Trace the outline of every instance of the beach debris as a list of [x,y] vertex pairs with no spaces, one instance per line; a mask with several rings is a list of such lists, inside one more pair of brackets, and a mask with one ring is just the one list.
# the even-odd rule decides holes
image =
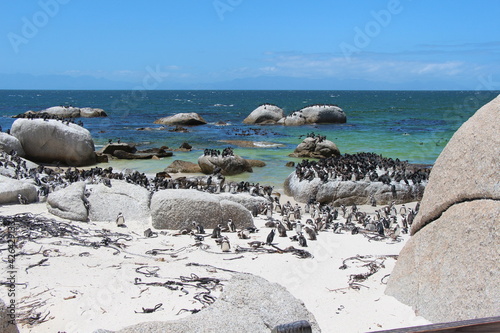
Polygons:
[[160,303],[156,305],[152,308],[146,308],[142,307],[142,312],[134,311],[136,313],[152,313],[156,311],[161,308],[161,306],[164,304]]
[[[351,265],[355,265],[358,264],[358,267],[368,268],[368,271],[362,273],[350,274],[348,283],[350,288],[359,290],[359,287],[364,287],[369,288],[359,283],[365,281],[371,276],[378,272],[380,269],[385,267],[384,264],[387,258],[391,258],[397,260],[398,255],[364,255],[366,256],[359,255],[355,255],[357,256],[347,258],[343,260],[343,264],[338,268],[344,270],[348,268],[347,262],[351,262]],[[385,275],[382,280],[388,276],[389,275]]]
[[49,258],[45,258],[45,259],[40,260],[38,263],[29,265],[25,270],[27,274],[28,272],[28,270],[34,267],[41,266],[49,266],[47,265],[42,265],[49,260],[47,259]]

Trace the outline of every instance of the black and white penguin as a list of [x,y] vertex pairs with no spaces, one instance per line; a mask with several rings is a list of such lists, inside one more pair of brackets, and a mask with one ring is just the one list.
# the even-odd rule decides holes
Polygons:
[[23,205],[28,203],[28,201],[22,194],[18,194],[17,197],[20,204],[24,204]]
[[266,243],[267,245],[271,245],[274,239],[275,233],[275,229],[272,229],[268,235],[266,239]]
[[125,225],[125,220],[123,215],[122,212],[118,212],[120,213],[117,215],[116,221],[116,225],[119,227],[124,227]]
[[221,237],[221,224],[218,224],[213,230],[211,237],[212,238],[217,239]]
[[230,243],[228,238],[226,237],[224,237],[221,242],[221,248],[222,252],[230,252]]
[[299,245],[303,247],[307,247],[307,243],[306,239],[301,232],[298,236]]
[[193,225],[193,226],[196,230],[197,234],[205,234],[205,232],[204,228],[201,224],[194,221],[193,222],[192,221]]
[[316,233],[313,229],[313,228],[307,226],[304,228],[308,236],[309,240],[317,240]]
[[278,222],[277,228],[279,237],[287,237],[287,232],[285,231],[287,231],[285,227],[282,223]]
[[231,220],[233,219],[229,219],[227,225],[230,233],[231,232],[236,232],[236,228],[235,223]]

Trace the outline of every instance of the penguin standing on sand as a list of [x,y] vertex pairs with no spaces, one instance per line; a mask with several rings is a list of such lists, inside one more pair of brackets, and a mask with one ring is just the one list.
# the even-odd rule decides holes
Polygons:
[[278,222],[277,228],[279,236],[280,237],[287,237],[286,229],[284,225],[280,222]]
[[275,229],[272,229],[270,233],[269,233],[267,237],[266,242],[267,245],[271,245],[274,239],[275,233]]
[[120,211],[119,214],[117,216],[116,221],[116,225],[119,227],[124,227],[125,225],[125,220],[123,215]]
[[212,238],[213,238],[217,239],[221,237],[221,224],[218,224],[213,230],[211,237]]
[[231,220],[233,219],[229,219],[227,225],[230,232],[236,232],[236,228],[235,223]]
[[303,247],[307,247],[307,243],[306,239],[301,232],[298,236],[299,245]]
[[230,252],[230,243],[228,238],[226,237],[224,237],[221,242],[221,248],[222,252]]

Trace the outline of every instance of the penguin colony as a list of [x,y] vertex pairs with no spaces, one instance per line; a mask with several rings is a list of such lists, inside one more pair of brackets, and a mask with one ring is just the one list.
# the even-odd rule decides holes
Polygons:
[[300,181],[310,181],[316,178],[320,178],[323,182],[334,181],[359,181],[361,180],[374,182],[378,181],[388,185],[396,183],[403,182],[408,185],[413,184],[419,184],[428,180],[430,168],[415,168],[409,165],[407,161],[383,157],[374,153],[358,153],[356,154],[346,154],[336,157],[323,158],[317,161],[304,160],[296,165],[295,172]]

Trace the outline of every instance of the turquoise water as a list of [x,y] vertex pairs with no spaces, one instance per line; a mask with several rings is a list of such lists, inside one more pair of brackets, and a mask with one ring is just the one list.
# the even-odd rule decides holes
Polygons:
[[[164,146],[174,149],[186,141],[193,146],[193,152],[174,152],[174,156],[157,161],[120,161],[111,163],[115,168],[130,167],[145,172],[159,172],[176,159],[196,162],[205,148],[222,149],[229,146],[234,148],[235,153],[246,158],[263,160],[268,164],[263,168],[254,168],[254,173],[237,176],[232,179],[276,185],[279,189],[285,178],[294,170],[284,166],[287,161],[301,161],[287,157],[301,141],[301,136],[313,131],[336,143],[342,153],[371,152],[416,163],[433,163],[455,131],[481,106],[498,95],[498,91],[264,91],[96,91],[0,90],[0,124],[4,131],[9,128],[14,120],[10,116],[30,110],[37,111],[55,105],[67,105],[102,108],[108,113],[109,118],[81,119],[92,134],[97,148],[102,147],[110,139],[136,143],[139,149]],[[347,113],[347,124],[315,125],[296,127],[244,125],[242,120],[262,103],[273,103],[284,109],[286,114],[311,104],[337,104]],[[137,131],[142,127],[160,128],[153,123],[155,119],[182,112],[196,112],[206,120],[209,124],[188,128],[189,133],[170,132],[166,130]],[[222,142],[222,140],[266,141],[283,145],[271,148],[242,148]],[[251,129],[256,129],[251,136],[241,135]],[[225,126],[215,125],[220,121],[226,122]]]

